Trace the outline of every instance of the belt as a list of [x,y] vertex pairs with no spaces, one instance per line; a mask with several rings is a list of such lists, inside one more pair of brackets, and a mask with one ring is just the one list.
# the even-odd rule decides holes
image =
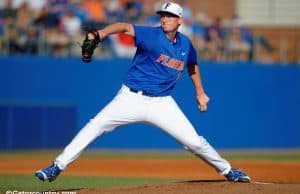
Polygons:
[[145,96],[151,97],[155,97],[155,96],[144,91],[137,90],[130,88],[129,89],[130,91],[135,93],[139,93]]

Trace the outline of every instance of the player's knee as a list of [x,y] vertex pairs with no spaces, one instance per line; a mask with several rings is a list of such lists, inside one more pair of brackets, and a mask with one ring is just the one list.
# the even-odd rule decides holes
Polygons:
[[114,130],[114,128],[106,117],[105,119],[105,116],[100,116],[102,117],[97,116],[91,119],[90,120],[87,125],[89,127],[94,130],[100,131],[99,132],[99,134],[102,134],[110,132]]
[[184,147],[185,149],[190,151],[193,152],[198,151],[204,148],[205,148],[208,143],[204,137],[200,136],[199,137],[191,141],[190,141],[184,145]]

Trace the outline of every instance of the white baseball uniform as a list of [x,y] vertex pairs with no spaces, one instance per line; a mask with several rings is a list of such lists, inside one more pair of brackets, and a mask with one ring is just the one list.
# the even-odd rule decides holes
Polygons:
[[185,148],[193,153],[215,168],[219,174],[227,174],[231,168],[230,164],[219,155],[209,144],[204,137],[198,135],[192,125],[180,109],[174,100],[171,96],[155,97],[144,96],[141,92],[133,92],[126,86],[124,84],[114,99],[101,111],[92,119],[85,126],[57,158],[55,162],[59,165],[61,169],[65,169],[67,165],[76,159],[85,148],[94,140],[98,137],[123,125],[144,122],[158,127],[168,134],[175,138],[179,143],[183,144]]
[[[182,112],[170,94],[177,81],[181,77],[182,71],[190,65],[197,65],[197,59],[195,50],[190,41],[186,36],[178,32],[176,35],[176,42],[172,42],[167,38],[165,33],[161,26],[157,27],[150,27],[133,25],[137,50],[131,66],[123,82],[121,89],[112,101],[105,107],[92,119],[86,124],[71,142],[55,160],[56,164],[62,169],[64,169],[81,154],[84,149],[97,138],[102,135],[124,125],[135,123],[147,123],[157,127],[173,137],[187,149],[216,169],[219,174],[227,174],[231,168],[230,164],[219,155],[202,136],[199,136],[193,126]],[[164,8],[167,10],[172,8],[173,4],[167,3]],[[174,10],[180,11],[179,7],[174,7]]]

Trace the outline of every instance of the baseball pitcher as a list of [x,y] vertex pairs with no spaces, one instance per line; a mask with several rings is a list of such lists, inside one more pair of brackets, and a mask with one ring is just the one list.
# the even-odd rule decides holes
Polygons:
[[241,171],[231,167],[228,161],[222,158],[204,137],[198,135],[196,131],[190,122],[178,106],[170,94],[174,88],[183,71],[187,70],[194,86],[199,109],[203,112],[207,110],[209,98],[206,94],[201,81],[200,71],[197,62],[196,52],[190,40],[184,35],[177,31],[183,20],[182,16],[183,10],[181,6],[172,2],[165,2],[157,12],[160,16],[160,21],[161,25],[157,27],[140,26],[127,23],[116,23],[109,25],[102,29],[88,31],[82,46],[82,58],[84,62],[90,62],[92,59],[93,51],[101,41],[111,34],[124,33],[134,37],[137,50],[129,70],[118,93],[111,102],[107,105],[92,119],[85,125],[63,151],[55,160],[52,165],[47,168],[36,171],[35,174],[41,181],[53,181],[72,162],[78,158],[85,148],[97,138],[105,133],[109,132],[121,126],[133,123],[145,122],[157,127],[173,137],[187,149],[203,160],[211,166],[219,173],[225,176],[228,181],[245,182],[250,182],[250,177]]

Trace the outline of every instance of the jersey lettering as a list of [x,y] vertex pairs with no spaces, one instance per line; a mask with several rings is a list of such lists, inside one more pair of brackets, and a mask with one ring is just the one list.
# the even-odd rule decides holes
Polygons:
[[170,58],[169,56],[161,54],[156,60],[156,62],[160,63],[168,67],[175,69],[179,71],[182,71],[184,68],[184,62],[176,59],[174,58]]

